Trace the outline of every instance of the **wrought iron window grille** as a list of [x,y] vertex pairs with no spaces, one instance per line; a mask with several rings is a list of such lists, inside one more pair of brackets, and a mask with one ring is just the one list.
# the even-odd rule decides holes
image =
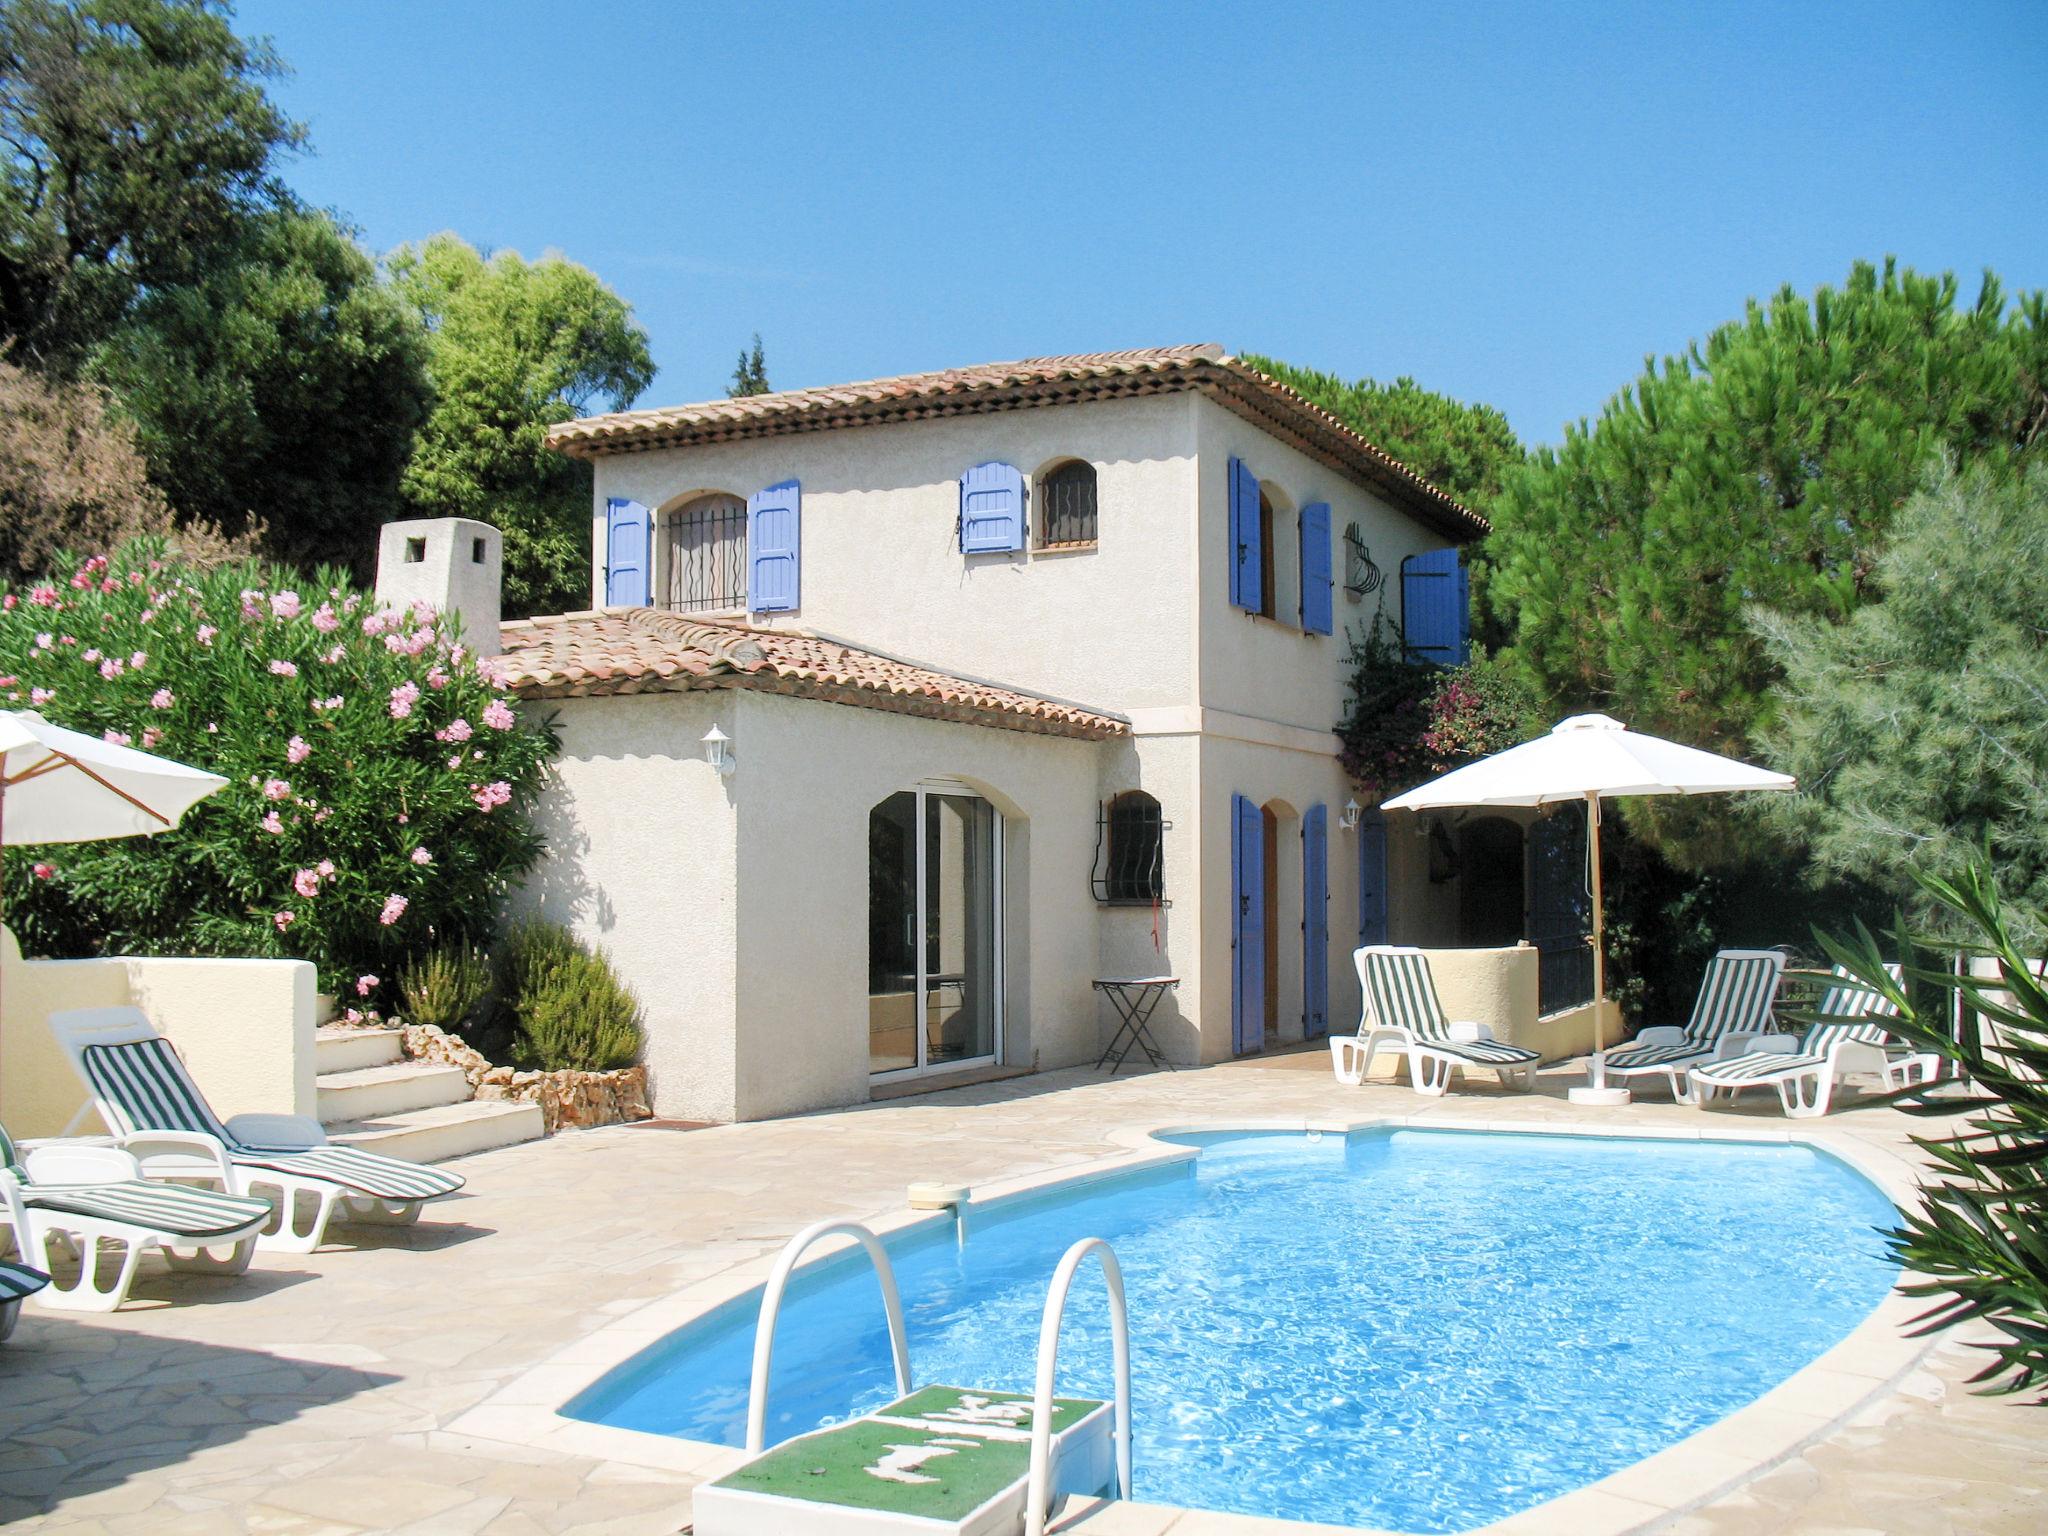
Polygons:
[[1163,817],[1158,802],[1142,792],[1128,792],[1098,804],[1095,848],[1091,877],[1091,893],[1099,904],[1171,907],[1163,892],[1163,834],[1174,825]]
[[719,496],[681,509],[664,520],[667,566],[663,606],[671,611],[696,612],[742,609],[747,605],[747,508],[735,497]]
[[1358,523],[1354,521],[1347,526],[1344,535],[1346,550],[1346,569],[1345,590],[1350,597],[1360,601],[1379,590],[1384,582],[1384,573],[1372,559]]

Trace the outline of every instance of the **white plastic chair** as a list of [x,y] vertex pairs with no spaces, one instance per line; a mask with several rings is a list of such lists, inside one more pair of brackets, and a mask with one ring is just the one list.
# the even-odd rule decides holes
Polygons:
[[1419,948],[1375,944],[1354,951],[1364,1002],[1357,1035],[1330,1037],[1333,1070],[1340,1083],[1363,1084],[1379,1046],[1387,1045],[1406,1053],[1413,1087],[1426,1096],[1443,1096],[1458,1070],[1476,1067],[1494,1071],[1504,1086],[1527,1092],[1532,1086],[1539,1052],[1493,1039],[1492,1030],[1482,1023],[1447,1020],[1436,993],[1426,957]]
[[1689,1101],[1688,1075],[1695,1066],[1742,1054],[1751,1040],[1770,1033],[1773,1004],[1786,957],[1780,950],[1726,950],[1716,952],[1705,970],[1691,1016],[1685,1026],[1653,1026],[1639,1031],[1631,1045],[1605,1055],[1606,1077],[1667,1076],[1674,1101]]

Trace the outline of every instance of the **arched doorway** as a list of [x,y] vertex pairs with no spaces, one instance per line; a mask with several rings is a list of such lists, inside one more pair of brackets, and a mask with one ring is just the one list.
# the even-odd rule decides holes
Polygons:
[[1466,947],[1493,947],[1516,944],[1523,938],[1525,911],[1525,872],[1522,828],[1515,822],[1503,817],[1481,817],[1460,828],[1459,849],[1459,943]]

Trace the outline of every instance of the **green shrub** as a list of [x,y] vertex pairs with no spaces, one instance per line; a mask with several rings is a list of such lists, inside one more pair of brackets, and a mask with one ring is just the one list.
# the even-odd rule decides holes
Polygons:
[[488,959],[471,945],[463,943],[434,949],[423,958],[408,963],[399,976],[399,988],[407,1021],[462,1034],[477,1018],[490,993],[492,980]]
[[429,946],[489,937],[499,901],[541,852],[527,814],[555,744],[550,724],[513,707],[488,660],[475,659],[424,604],[387,613],[335,571],[303,578],[250,563],[206,569],[162,559],[143,543],[66,567],[26,589],[0,592],[0,707],[37,709],[54,722],[214,771],[230,782],[161,836],[8,851],[4,865],[6,915],[29,952],[55,956],[131,953],[296,957],[316,963],[323,986],[359,1008],[377,1008],[407,956]]
[[[1947,927],[1961,927],[1972,937],[1960,947],[1966,956],[1995,963],[1997,977],[1958,976],[1950,966],[1953,944],[1926,950],[1900,923],[1887,953],[1863,924],[1851,939],[1817,935],[1827,954],[1900,1009],[1891,1031],[1956,1066],[1966,1086],[1958,1099],[1951,1088],[1903,1106],[1923,1114],[1968,1114],[1962,1131],[1915,1141],[1936,1163],[1935,1176],[1922,1186],[1922,1207],[1888,1235],[1896,1259],[1929,1279],[1908,1288],[1935,1301],[1921,1319],[1924,1333],[1980,1318],[2004,1337],[1988,1348],[1995,1358],[1974,1379],[1993,1392],[2048,1394],[2048,991],[2015,935],[2019,927],[2003,909],[1988,858],[1979,858],[1952,881],[1924,871],[1914,876]],[[1990,1027],[1953,1031],[1950,1021],[1956,1001]],[[1904,985],[1883,970],[1886,957],[1904,964]]]
[[514,1065],[541,1070],[604,1070],[629,1065],[638,1057],[643,1039],[641,1006],[602,953],[586,949],[562,926],[530,919],[511,930],[502,947],[499,978],[512,1015]]

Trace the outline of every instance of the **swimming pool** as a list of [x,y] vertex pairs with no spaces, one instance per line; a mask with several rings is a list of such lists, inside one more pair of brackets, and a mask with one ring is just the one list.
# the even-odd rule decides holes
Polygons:
[[[1797,1145],[1382,1129],[1344,1135],[1237,1133],[1178,1138],[1200,1146],[1196,1161],[1055,1190],[970,1216],[966,1239],[923,1233],[890,1244],[905,1302],[914,1379],[1029,1390],[1046,1283],[1062,1250],[1080,1235],[1108,1237],[1123,1264],[1133,1331],[1136,1497],[1156,1502],[1418,1533],[1462,1532],[1595,1481],[1727,1416],[1845,1337],[1885,1296],[1896,1276],[1878,1233],[1896,1214],[1878,1188],[1839,1161]],[[832,1261],[793,1285],[780,1323],[770,1399],[769,1442],[884,1404],[894,1395],[877,1281],[863,1263]],[[596,1423],[734,1445],[742,1443],[757,1293],[673,1333],[561,1410]],[[1061,1390],[1108,1395],[1107,1307],[1091,1270],[1075,1288],[1061,1342]]]

